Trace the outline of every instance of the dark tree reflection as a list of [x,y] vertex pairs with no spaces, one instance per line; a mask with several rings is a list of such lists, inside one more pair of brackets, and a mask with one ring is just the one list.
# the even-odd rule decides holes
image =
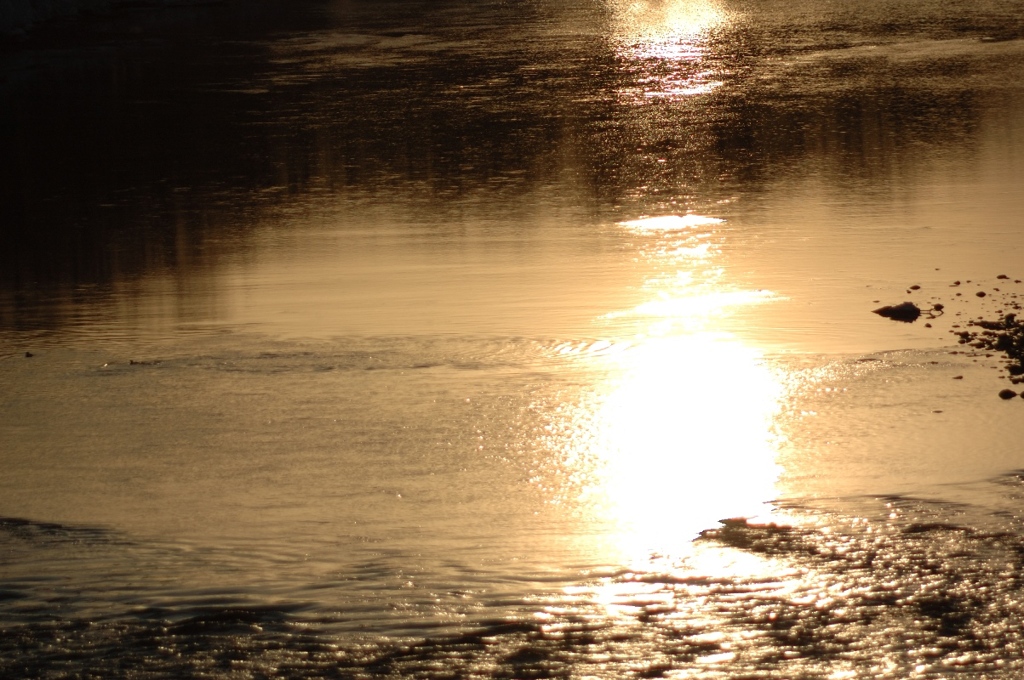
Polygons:
[[[127,291],[141,277],[160,271],[180,278],[183,292],[205,287],[216,298],[214,273],[223,260],[248,248],[254,228],[281,207],[301,205],[312,195],[418,205],[425,214],[444,215],[472,195],[502,206],[524,201],[540,187],[557,186],[567,200],[610,216],[706,206],[737,195],[755,194],[783,174],[814,171],[828,183],[891,190],[934,150],[951,146],[968,155],[988,110],[1006,110],[1005,94],[992,88],[992,74],[1020,67],[1019,51],[943,53],[878,58],[862,46],[915,37],[1003,40],[1016,23],[998,25],[1002,9],[970,6],[936,15],[902,10],[876,26],[851,14],[829,13],[812,3],[804,25],[783,24],[768,8],[732,7],[736,20],[696,37],[702,51],[696,63],[630,60],[606,33],[608,18],[602,9],[539,1],[511,6],[500,3],[322,3],[286,11],[273,3],[237,8],[190,9],[185,16],[126,11],[73,28],[47,27],[26,43],[8,46],[0,67],[0,323],[7,328],[60,326],[63,306],[92,290]],[[710,74],[721,85],[691,96],[649,97],[642,92],[652,77],[670,77],[686,70]]]

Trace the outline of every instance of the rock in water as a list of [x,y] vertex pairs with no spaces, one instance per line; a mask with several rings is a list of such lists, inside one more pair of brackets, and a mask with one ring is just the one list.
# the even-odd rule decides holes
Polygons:
[[904,302],[898,305],[882,307],[872,311],[876,314],[896,321],[900,321],[909,323],[918,319],[921,314],[921,309],[911,302]]
[[999,397],[1005,400],[1011,399],[1018,396],[1016,392],[1012,390],[1008,389],[1004,389],[999,392]]

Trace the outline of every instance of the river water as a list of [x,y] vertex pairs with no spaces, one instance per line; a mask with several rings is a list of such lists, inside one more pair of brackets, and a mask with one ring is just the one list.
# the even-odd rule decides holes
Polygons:
[[[0,676],[13,678],[586,677],[814,678],[1017,677],[1024,671],[1024,401],[995,396],[1010,385],[998,357],[958,345],[951,330],[1016,309],[1024,263],[1024,6],[1018,1],[823,1],[325,1],[287,7],[275,2],[147,8],[141,5],[45,27],[6,45],[0,58]],[[897,324],[869,312],[905,300],[946,306],[937,318]]]

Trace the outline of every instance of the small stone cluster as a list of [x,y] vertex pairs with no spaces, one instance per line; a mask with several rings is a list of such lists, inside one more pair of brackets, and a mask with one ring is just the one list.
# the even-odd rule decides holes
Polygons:
[[[1022,298],[1015,292],[1004,290],[999,286],[1021,284],[1021,280],[1001,274],[996,277],[997,284],[986,290],[976,290],[973,296],[979,299],[979,304],[997,307],[989,312],[994,318],[981,316],[958,323],[953,323],[949,332],[957,337],[959,344],[969,346],[980,352],[1002,353],[1006,359],[1005,367],[1013,384],[1024,384],[1024,321],[1018,320],[1017,313],[1022,311]],[[904,302],[898,305],[883,307],[872,311],[889,319],[911,323],[923,315],[930,320],[944,314],[951,301],[944,303],[936,302],[937,296],[932,298],[931,307],[924,309],[912,302]],[[1018,393],[1010,389],[1003,389],[998,395],[1005,400],[1017,397]],[[962,282],[958,280],[950,284],[949,288],[962,288],[966,282],[980,288],[981,284],[970,281]],[[915,284],[907,289],[907,294],[921,290],[921,286]],[[954,298],[963,298],[963,292],[955,292]],[[955,316],[960,317],[965,313],[956,311]]]
[[1006,367],[1012,383],[1024,382],[1024,323],[1016,319],[1016,314],[1010,313],[998,321],[974,320],[968,322],[969,330],[951,330],[950,332],[958,336],[960,344],[966,344],[979,349],[1005,353],[1009,361]]

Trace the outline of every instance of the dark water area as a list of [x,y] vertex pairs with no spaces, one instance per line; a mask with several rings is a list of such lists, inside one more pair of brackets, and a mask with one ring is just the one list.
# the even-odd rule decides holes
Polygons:
[[[982,116],[1018,95],[1012,67],[1018,63],[1019,8],[1016,3],[867,5],[847,12],[811,3],[725,8],[751,17],[710,30],[701,60],[683,71],[660,55],[626,55],[606,35],[610,11],[596,4],[394,3],[305,3],[286,9],[272,3],[159,12],[130,9],[92,23],[44,27],[26,44],[10,44],[4,77],[3,140],[3,271],[7,323],[32,328],[37,314],[43,326],[58,320],[34,302],[55,293],[75,301],[84,286],[126,285],[148,270],[179,272],[197,285],[225,252],[244,250],[257,215],[303,203],[294,197],[325,192],[371,202],[392,191],[436,214],[473,193],[508,202],[573,174],[574,201],[590,213],[616,217],[680,206],[697,211],[738,194],[753,195],[774,177],[814,169],[842,186],[885,185],[913,168],[918,157],[976,137]],[[636,102],[672,78],[708,84],[722,85],[697,100],[638,107]],[[894,58],[876,58],[877,42],[900,46],[904,40],[930,41]]]
[[[266,2],[149,6],[138,4],[43,25],[0,42],[0,670],[2,678],[603,677],[798,678],[1012,678],[1024,673],[1021,400],[995,396],[1011,384],[999,353],[956,344],[971,319],[1003,317],[1024,295],[1024,6],[1019,1],[838,3],[807,1]],[[904,325],[878,318],[869,310],[908,299],[946,313]]]

